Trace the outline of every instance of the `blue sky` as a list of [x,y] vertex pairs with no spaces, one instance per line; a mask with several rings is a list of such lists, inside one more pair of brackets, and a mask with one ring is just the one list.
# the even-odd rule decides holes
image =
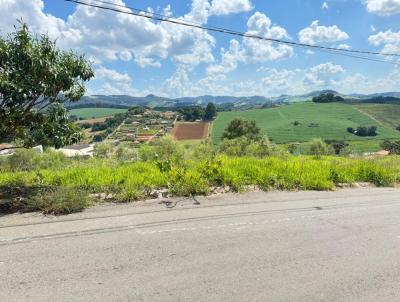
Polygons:
[[[209,94],[218,95],[255,95],[276,96],[282,94],[300,94],[319,89],[334,89],[344,93],[356,92],[367,93],[390,91],[400,91],[400,68],[392,64],[372,62],[237,37],[191,29],[169,24],[153,22],[147,19],[114,13],[77,5],[59,0],[0,0],[0,22],[1,36],[11,31],[16,19],[22,19],[29,24],[34,33],[48,33],[62,49],[71,49],[84,54],[92,61],[97,77],[88,84],[88,94],[122,94],[139,95],[154,94],[172,97]],[[123,0],[108,0],[117,4],[130,6],[179,18],[187,22],[194,22],[233,29],[262,36],[316,45],[381,52],[400,53],[400,0],[332,0],[328,1],[312,0],[156,0],[145,1]]]

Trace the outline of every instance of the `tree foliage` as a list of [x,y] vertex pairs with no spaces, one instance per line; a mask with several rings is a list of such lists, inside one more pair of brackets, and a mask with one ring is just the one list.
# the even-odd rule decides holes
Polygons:
[[344,98],[338,95],[336,95],[332,93],[323,93],[325,94],[321,94],[312,98],[312,101],[316,103],[326,103],[339,102],[343,102],[344,100]]
[[312,140],[310,147],[310,155],[314,155],[319,156],[332,154],[333,152],[332,148],[321,139],[320,138],[316,138]]
[[255,121],[249,121],[237,118],[233,119],[235,120],[232,120],[224,131],[223,136],[222,134],[222,139],[234,139],[242,137],[246,137],[248,139],[255,141],[261,140],[262,138],[261,131],[259,127],[257,125]]
[[[0,141],[22,139],[27,146],[37,143],[59,147],[77,139],[78,128],[68,121],[64,107],[64,103],[78,101],[85,93],[84,83],[94,76],[93,70],[85,58],[71,51],[63,51],[56,48],[55,42],[51,41],[47,35],[33,36],[26,24],[21,23],[14,33],[9,34],[6,38],[0,38]],[[58,136],[55,140],[50,136]]]
[[209,121],[213,120],[216,116],[217,114],[217,109],[215,105],[215,104],[210,102],[210,103],[207,104],[204,115],[204,120]]

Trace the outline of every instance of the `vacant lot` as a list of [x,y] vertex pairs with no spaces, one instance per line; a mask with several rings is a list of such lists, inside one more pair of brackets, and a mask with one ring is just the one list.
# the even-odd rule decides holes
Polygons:
[[127,109],[106,108],[80,108],[78,109],[73,109],[69,111],[70,116],[71,115],[75,115],[79,118],[89,119],[98,118],[109,116],[119,113],[123,113],[127,111]]
[[207,139],[208,137],[209,130],[210,126],[210,123],[176,123],[176,124],[172,132],[172,134],[175,139],[180,141],[185,140],[200,140]]
[[231,120],[235,118],[241,118],[249,120],[255,120],[264,134],[277,143],[284,143],[297,141],[302,142],[309,141],[313,138],[320,137],[324,139],[349,140],[364,140],[368,139],[351,134],[346,131],[347,127],[369,126],[374,125],[378,126],[378,136],[374,137],[375,139],[400,138],[400,132],[397,131],[387,126],[381,125],[375,120],[366,114],[364,114],[351,105],[342,103],[318,104],[310,102],[304,102],[276,108],[252,110],[232,112],[220,112],[213,126],[212,137],[214,143],[219,143],[224,130]]

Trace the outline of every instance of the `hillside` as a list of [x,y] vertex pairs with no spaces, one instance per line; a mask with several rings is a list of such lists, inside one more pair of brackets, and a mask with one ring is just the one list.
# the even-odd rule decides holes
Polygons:
[[98,95],[84,96],[80,101],[68,104],[68,108],[89,108],[96,107],[127,108],[135,106],[147,106],[153,108],[160,107],[169,108],[183,106],[191,106],[195,105],[204,106],[208,103],[211,102],[230,110],[256,108],[267,107],[269,106],[308,101],[313,97],[325,93],[331,93],[342,96],[349,102],[374,103],[400,103],[400,93],[396,92],[379,93],[367,95],[359,94],[353,94],[345,95],[333,90],[320,90],[300,95],[283,95],[275,97],[253,96],[243,96],[239,97],[231,96],[216,96],[208,95],[193,97],[171,98],[157,96],[152,94],[141,97],[135,97],[127,95]]
[[[400,132],[389,127],[381,125],[371,117],[362,113],[350,104],[338,103],[322,104],[318,104],[310,102],[302,102],[294,104],[271,109],[251,110],[235,112],[221,112],[214,123],[213,127],[212,138],[214,143],[219,143],[223,131],[231,120],[237,117],[250,120],[255,120],[260,127],[263,133],[275,142],[280,143],[309,141],[316,137],[333,140],[364,140],[369,138],[359,137],[346,131],[347,127],[369,126],[374,125],[378,126],[378,135],[373,139],[400,138]],[[296,126],[293,124],[296,120],[300,124]]]

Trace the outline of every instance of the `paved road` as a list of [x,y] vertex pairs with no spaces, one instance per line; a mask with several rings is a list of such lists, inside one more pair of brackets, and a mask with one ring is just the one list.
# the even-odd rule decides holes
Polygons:
[[157,202],[116,206],[107,205],[89,210],[85,213],[58,218],[42,216],[35,214],[0,217],[0,301],[203,301],[347,301],[400,301],[400,189],[358,189],[333,192],[266,193],[251,193],[243,195],[228,195],[199,200],[202,205],[196,206],[189,200],[180,200],[172,210]]

